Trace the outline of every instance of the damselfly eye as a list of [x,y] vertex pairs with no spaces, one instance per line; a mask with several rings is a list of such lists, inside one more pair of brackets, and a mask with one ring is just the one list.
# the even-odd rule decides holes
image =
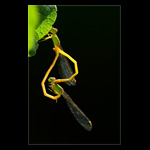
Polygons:
[[56,78],[55,77],[51,77],[47,80],[50,82],[52,82],[56,80]]
[[53,78],[51,77],[47,80],[50,82],[54,81],[53,80]]

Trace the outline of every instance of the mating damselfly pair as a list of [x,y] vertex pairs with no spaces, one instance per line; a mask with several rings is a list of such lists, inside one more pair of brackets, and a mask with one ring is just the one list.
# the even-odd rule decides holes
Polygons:
[[[76,82],[75,77],[78,73],[78,68],[76,60],[75,60],[63,50],[61,46],[60,41],[56,33],[57,33],[58,30],[56,28],[52,28],[48,34],[48,37],[44,38],[40,41],[44,41],[51,38],[54,44],[54,48],[53,49],[55,52],[55,57],[51,65],[47,71],[41,83],[43,91],[43,92],[45,96],[57,101],[58,98],[62,95],[66,101],[67,104],[70,110],[76,119],[86,130],[91,131],[92,127],[92,123],[88,118],[74,102],[71,98],[58,83],[64,82],[65,83],[70,86],[72,85],[75,86]],[[55,96],[51,95],[46,92],[45,83],[45,82],[49,75],[53,67],[55,66],[57,60],[58,58],[58,67],[60,75],[63,78],[61,79],[56,79],[55,77],[51,77],[48,79],[49,85],[51,91],[56,94]],[[73,72],[67,59],[67,58],[74,63],[75,71],[75,73],[73,73]]]

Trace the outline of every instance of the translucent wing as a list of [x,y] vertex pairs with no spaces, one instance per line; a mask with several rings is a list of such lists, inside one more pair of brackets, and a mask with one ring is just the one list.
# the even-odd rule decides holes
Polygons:
[[[68,60],[67,59],[66,57],[61,54],[59,54],[58,63],[57,62],[58,66],[59,73],[62,79],[66,79],[71,77],[73,74],[73,72]],[[75,86],[76,85],[75,78],[73,80],[65,82],[67,85],[71,86],[71,85]],[[61,46],[62,45],[59,46],[62,51],[63,51],[63,50]]]
[[73,101],[69,95],[64,91],[62,94],[62,95],[66,101],[69,108],[72,113],[76,119],[79,123],[80,124],[86,129],[86,130],[91,131],[92,127],[92,123],[91,122],[88,118],[80,109]]

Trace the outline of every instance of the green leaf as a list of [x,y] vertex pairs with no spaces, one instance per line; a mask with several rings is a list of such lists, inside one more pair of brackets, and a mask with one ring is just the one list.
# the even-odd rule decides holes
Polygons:
[[56,5],[38,5],[40,18],[41,18],[41,22],[39,26],[37,27],[36,32],[37,34],[36,39],[37,41],[44,37],[44,36],[48,34],[48,33],[52,27],[52,26],[55,22],[57,15],[57,9]]
[[39,17],[38,13],[38,9],[37,5],[28,5],[28,55],[29,57],[32,56],[30,51],[32,50],[32,52],[35,46],[35,30],[37,27],[39,23],[40,18]]
[[39,45],[35,39],[34,42],[32,49],[31,48],[28,52],[28,57],[34,56],[36,54],[36,50],[37,50]]
[[[34,56],[36,53],[37,48],[38,50],[38,44],[37,42],[46,35],[47,35],[49,31],[52,27],[52,26],[55,22],[57,15],[57,9],[56,5],[29,5],[28,8],[28,57]],[[36,10],[35,12],[35,8],[32,8],[36,6]],[[40,19],[37,19],[37,15],[39,17]],[[37,22],[34,20],[38,20]],[[31,45],[29,44],[32,43]]]

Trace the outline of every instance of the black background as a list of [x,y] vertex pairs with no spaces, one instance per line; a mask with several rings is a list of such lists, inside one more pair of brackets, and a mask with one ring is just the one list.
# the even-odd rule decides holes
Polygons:
[[[120,144],[120,76],[120,51],[121,53],[120,44],[120,6],[57,6],[58,10],[57,15],[57,20],[53,26],[58,29],[58,37],[60,38],[61,44],[64,50],[75,59],[77,60],[79,73],[76,77],[77,83],[75,87],[69,87],[62,83],[61,85],[74,101],[88,117],[89,117],[93,124],[93,128],[91,132],[87,131],[79,125],[69,110],[64,99],[62,97],[58,99],[58,103],[44,96],[41,87],[41,82],[47,70],[53,61],[55,54],[52,49],[53,47],[52,39],[39,43],[39,47],[35,56],[29,58],[29,144],[72,144],[76,143],[81,144]],[[53,69],[50,75],[60,79],[56,65]],[[73,64],[71,68],[74,68]]]

